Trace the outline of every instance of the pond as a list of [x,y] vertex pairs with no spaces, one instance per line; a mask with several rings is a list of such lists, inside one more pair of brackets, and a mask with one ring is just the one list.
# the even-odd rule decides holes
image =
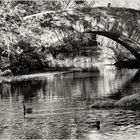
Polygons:
[[[113,140],[126,139],[133,139],[137,140],[140,136],[140,111],[127,110],[115,109],[92,109],[89,107],[93,102],[99,98],[103,100],[117,100],[123,96],[136,93],[140,91],[140,74],[138,69],[130,70],[126,69],[118,70],[111,66],[105,66],[100,69],[100,72],[81,72],[69,73],[51,74],[48,76],[43,76],[43,74],[36,78],[28,78],[24,81],[16,81],[8,83],[1,82],[0,87],[0,139],[91,139],[96,140],[100,139],[104,140],[109,139]],[[25,103],[25,107],[33,107],[33,112],[24,116],[23,107],[23,100]],[[101,124],[99,131],[95,126],[97,119]]]

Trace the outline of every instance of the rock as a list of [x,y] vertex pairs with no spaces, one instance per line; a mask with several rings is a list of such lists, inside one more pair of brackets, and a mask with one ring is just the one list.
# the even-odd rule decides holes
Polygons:
[[126,96],[122,98],[113,105],[116,107],[121,107],[128,108],[132,108],[137,109],[135,108],[140,108],[140,94],[135,94],[127,96]]
[[12,76],[12,71],[9,69],[6,70],[1,73],[1,76]]
[[111,100],[112,101],[108,100],[100,101],[101,100],[94,101],[96,102],[89,107],[92,108],[112,108],[116,107],[117,109],[117,107],[121,108],[132,109],[140,109],[140,94],[135,94],[127,96],[121,98],[121,99],[117,101]]
[[114,108],[114,102],[116,101],[98,101],[96,102],[89,107],[91,108]]

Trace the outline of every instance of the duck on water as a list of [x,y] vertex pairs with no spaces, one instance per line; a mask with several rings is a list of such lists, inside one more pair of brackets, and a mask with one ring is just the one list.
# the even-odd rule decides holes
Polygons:
[[100,130],[100,121],[98,121],[97,120],[96,125],[97,130]]

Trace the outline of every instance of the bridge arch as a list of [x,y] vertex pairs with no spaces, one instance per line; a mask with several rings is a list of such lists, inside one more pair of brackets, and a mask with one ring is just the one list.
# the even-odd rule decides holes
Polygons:
[[[70,9],[55,11],[46,11],[48,12],[32,15],[33,16],[24,17],[24,20],[27,20],[29,18],[39,16],[41,20],[42,19],[46,20],[47,22],[48,23],[44,26],[46,27],[49,25],[53,24],[56,30],[56,27],[59,31],[60,30],[65,32],[66,28],[69,31],[79,32],[92,33],[104,36],[109,38],[121,44],[122,45],[134,55],[139,62],[140,62],[140,54],[138,50],[140,50],[140,27],[139,29],[140,23],[140,10],[136,10],[127,8],[111,7],[81,7],[79,8]],[[47,14],[52,14],[54,18],[50,19],[45,19]]]
[[117,33],[110,32],[106,31],[93,31],[89,30],[91,31],[87,31],[84,33],[91,33],[99,35],[106,37],[115,41],[123,46],[132,53],[139,62],[140,62],[140,55],[136,49],[133,48],[136,48],[137,44],[137,43],[130,39],[124,36]]

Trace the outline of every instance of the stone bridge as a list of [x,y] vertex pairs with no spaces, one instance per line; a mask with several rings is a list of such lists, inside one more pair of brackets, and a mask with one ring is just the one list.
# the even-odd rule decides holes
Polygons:
[[[80,8],[76,8],[62,11],[58,11],[46,12],[41,14],[33,15],[34,17],[39,16],[41,22],[42,22],[42,20],[45,25],[44,27],[58,28],[59,29],[65,31],[81,32],[98,34],[109,38],[113,40],[114,40],[122,45],[132,53],[140,63],[140,52],[139,54],[140,48],[140,11],[138,10],[130,9],[126,8],[108,7],[93,7],[95,8],[87,7],[78,7]],[[30,17],[27,17],[26,20]]]

